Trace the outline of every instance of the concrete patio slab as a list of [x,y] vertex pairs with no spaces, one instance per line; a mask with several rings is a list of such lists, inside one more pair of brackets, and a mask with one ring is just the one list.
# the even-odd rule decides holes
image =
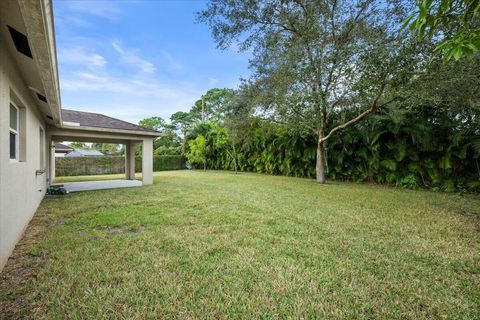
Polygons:
[[95,190],[112,189],[119,188],[138,187],[142,186],[142,182],[138,180],[106,180],[104,181],[92,181],[76,182],[57,184],[53,184],[56,186],[63,186],[69,193],[72,192],[91,191]]

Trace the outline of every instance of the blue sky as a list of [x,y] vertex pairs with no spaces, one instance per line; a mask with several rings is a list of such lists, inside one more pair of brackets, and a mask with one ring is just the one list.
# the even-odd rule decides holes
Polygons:
[[55,25],[62,103],[62,108],[102,113],[135,123],[146,117],[157,116],[168,119],[171,114],[179,110],[187,111],[200,96],[209,89],[215,87],[224,87],[235,88],[239,83],[239,78],[248,76],[248,53],[238,53],[235,49],[224,51],[217,50],[208,26],[195,22],[197,12],[206,7],[205,1],[162,1],[146,0],[142,1],[54,0]]

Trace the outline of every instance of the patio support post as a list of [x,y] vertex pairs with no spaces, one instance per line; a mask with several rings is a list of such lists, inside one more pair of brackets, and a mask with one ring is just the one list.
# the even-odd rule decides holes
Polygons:
[[46,151],[49,152],[49,167],[48,174],[49,172],[48,181],[48,185],[49,185],[53,184],[55,177],[55,142],[52,140],[50,140],[48,145],[49,147],[50,148]]
[[134,180],[135,178],[135,144],[132,142],[126,142],[125,145],[125,175],[127,180]]
[[143,185],[148,185],[153,184],[153,138],[144,138],[142,142],[142,179]]

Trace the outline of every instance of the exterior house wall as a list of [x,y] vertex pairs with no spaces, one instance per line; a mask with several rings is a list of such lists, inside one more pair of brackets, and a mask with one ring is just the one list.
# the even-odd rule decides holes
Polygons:
[[[38,110],[30,92],[21,77],[15,63],[6,50],[0,39],[0,270],[2,269],[18,240],[19,240],[45,194],[47,186],[47,172],[37,175],[35,171],[47,169],[49,158],[49,143],[47,139],[47,127]],[[21,157],[20,161],[16,162],[9,159],[9,105],[12,100],[21,110],[20,133],[20,141]],[[41,169],[41,158],[40,128],[44,129],[44,167]]]

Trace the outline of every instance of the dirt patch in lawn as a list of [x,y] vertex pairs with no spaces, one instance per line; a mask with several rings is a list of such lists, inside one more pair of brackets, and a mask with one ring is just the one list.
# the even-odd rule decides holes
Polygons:
[[106,237],[110,237],[126,233],[138,233],[142,232],[145,228],[146,227],[140,226],[138,227],[105,227],[95,228],[98,230],[105,230],[105,235]]
[[463,216],[466,217],[470,217],[480,219],[480,213],[469,211],[463,210],[461,210],[457,212],[458,214]]
[[461,210],[456,212],[467,219],[472,221],[477,231],[480,231],[480,213],[466,210]]

